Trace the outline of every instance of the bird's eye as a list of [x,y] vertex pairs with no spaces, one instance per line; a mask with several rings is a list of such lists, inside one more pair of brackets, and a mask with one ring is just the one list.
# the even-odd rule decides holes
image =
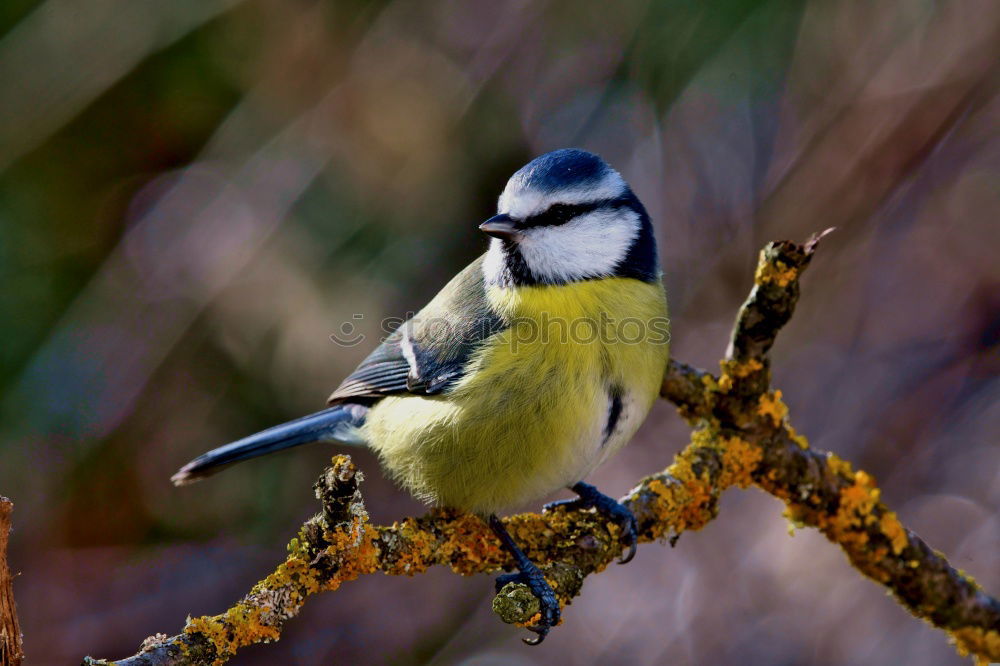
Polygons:
[[573,206],[565,204],[554,204],[546,211],[544,215],[547,219],[547,223],[553,225],[559,225],[567,222],[578,214],[578,206]]
[[557,203],[548,207],[545,211],[532,216],[524,221],[524,226],[528,227],[545,226],[556,226],[564,224],[570,221],[579,215],[593,210],[595,206],[587,204],[569,204]]

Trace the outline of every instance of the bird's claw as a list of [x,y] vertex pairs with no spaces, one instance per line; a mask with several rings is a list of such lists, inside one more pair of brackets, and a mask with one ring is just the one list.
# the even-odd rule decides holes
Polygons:
[[633,559],[637,551],[638,535],[638,527],[636,518],[629,509],[615,499],[603,494],[591,485],[582,482],[573,486],[572,490],[578,493],[578,498],[554,501],[543,506],[543,512],[551,511],[557,507],[565,507],[570,510],[595,508],[598,512],[614,522],[619,526],[621,534],[620,541],[623,547],[627,550],[619,560],[619,564],[626,564]]
[[508,583],[520,583],[526,585],[539,602],[540,606],[540,617],[537,623],[526,628],[537,635],[533,638],[523,638],[523,642],[529,645],[538,645],[544,640],[552,627],[559,623],[561,615],[559,603],[552,587],[548,584],[540,570],[533,565],[530,569],[498,576],[495,583],[497,593]]
[[549,626],[535,625],[537,626],[527,627],[528,630],[536,633],[536,638],[522,638],[522,642],[530,646],[536,646],[543,642],[543,641],[549,632],[550,628]]

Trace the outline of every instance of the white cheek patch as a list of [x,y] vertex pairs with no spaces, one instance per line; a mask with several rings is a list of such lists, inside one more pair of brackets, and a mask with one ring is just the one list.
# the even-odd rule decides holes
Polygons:
[[486,284],[491,285],[501,284],[504,271],[505,257],[502,241],[494,237],[491,242],[483,263],[483,273]]
[[[578,216],[564,225],[535,227],[527,230],[518,243],[519,250],[532,274],[542,282],[565,282],[610,275],[627,254],[640,232],[641,224],[639,215],[629,208],[616,208],[607,210],[598,210]],[[489,255],[495,254],[492,246]],[[491,257],[487,255],[487,262],[491,262]]]
[[626,183],[616,171],[609,169],[601,180],[591,186],[566,189],[550,192],[524,188],[522,183],[513,179],[508,182],[498,201],[497,211],[517,219],[524,219],[543,212],[553,204],[559,203],[573,205],[618,198],[626,189]]

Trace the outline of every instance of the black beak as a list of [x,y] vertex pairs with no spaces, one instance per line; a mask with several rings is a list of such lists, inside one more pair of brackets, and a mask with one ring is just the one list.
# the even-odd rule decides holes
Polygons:
[[512,240],[519,236],[520,232],[513,220],[507,214],[499,214],[489,219],[480,225],[479,229],[489,235],[498,238],[508,240]]

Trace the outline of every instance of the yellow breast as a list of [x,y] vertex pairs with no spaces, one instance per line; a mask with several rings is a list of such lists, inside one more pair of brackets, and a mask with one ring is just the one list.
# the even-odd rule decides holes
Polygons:
[[[385,398],[372,408],[365,427],[366,437],[390,474],[417,496],[427,501],[485,514],[526,503],[578,481],[632,437],[657,396],[667,358],[669,333],[663,287],[627,278],[610,278],[563,285],[489,289],[487,295],[495,309],[512,325],[489,339],[473,357],[464,378],[446,394],[435,396],[402,396]],[[612,390],[622,397],[616,426],[611,432],[607,429]]]

